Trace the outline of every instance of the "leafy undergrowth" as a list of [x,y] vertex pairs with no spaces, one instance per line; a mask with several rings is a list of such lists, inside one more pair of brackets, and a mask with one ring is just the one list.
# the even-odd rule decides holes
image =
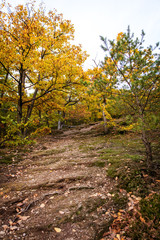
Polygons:
[[[160,182],[158,172],[158,162],[154,161],[155,167],[153,171],[148,171],[146,165],[144,152],[144,148],[138,135],[134,136],[130,134],[123,135],[115,136],[108,140],[108,148],[100,150],[101,155],[101,159],[106,160],[108,163],[107,175],[112,178],[116,179],[117,183],[117,191],[121,192],[126,191],[128,198],[128,202],[126,211],[122,210],[119,204],[119,209],[118,214],[114,215],[114,219],[108,231],[103,234],[103,239],[115,239],[139,240],[144,239],[148,240],[155,239],[160,239],[160,230],[159,226],[160,220],[160,205],[159,184]],[[156,150],[158,146],[154,142],[154,147]],[[158,159],[156,155],[156,159]]]
[[109,229],[109,231],[103,234],[103,237],[108,237],[104,239],[127,240],[149,240],[153,239],[157,240],[160,239],[160,230],[159,226],[160,216],[160,195],[157,193],[153,192],[146,197],[142,199],[133,195],[128,194],[128,207],[127,211],[122,210],[120,209],[116,215],[115,214],[114,219]]

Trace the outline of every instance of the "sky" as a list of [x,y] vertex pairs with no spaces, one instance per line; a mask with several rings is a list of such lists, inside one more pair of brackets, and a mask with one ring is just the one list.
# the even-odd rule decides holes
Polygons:
[[[104,53],[100,46],[102,43],[100,39],[100,36],[106,37],[111,40],[115,39],[119,32],[125,32],[130,25],[131,32],[135,33],[135,37],[140,37],[141,32],[142,28],[146,34],[145,39],[145,46],[155,45],[155,43],[160,41],[160,0],[43,0],[46,7],[46,10],[51,10],[56,9],[58,13],[62,13],[65,19],[71,20],[71,23],[74,24],[75,32],[75,44],[81,44],[83,50],[87,51],[90,56],[84,64],[84,68],[91,68],[96,65],[94,62],[98,63],[104,59]],[[7,2],[11,3],[13,7],[18,4],[23,4],[27,2],[27,0],[8,0]],[[42,0],[37,0],[36,3],[41,3]]]

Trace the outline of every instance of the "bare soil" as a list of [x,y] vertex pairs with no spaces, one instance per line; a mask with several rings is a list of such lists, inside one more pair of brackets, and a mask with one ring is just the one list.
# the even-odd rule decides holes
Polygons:
[[112,220],[112,216],[116,210],[116,206],[112,198],[113,193],[116,186],[116,180],[111,179],[106,176],[107,162],[101,166],[100,154],[100,150],[108,147],[106,139],[109,137],[101,134],[101,126],[97,125],[86,126],[78,127],[57,133],[53,133],[38,140],[36,145],[23,152],[21,161],[14,164],[6,165],[1,166],[0,187],[0,239],[8,240],[9,239],[41,240],[45,239],[48,240],[53,239],[62,240],[96,240],[101,239],[109,227]]

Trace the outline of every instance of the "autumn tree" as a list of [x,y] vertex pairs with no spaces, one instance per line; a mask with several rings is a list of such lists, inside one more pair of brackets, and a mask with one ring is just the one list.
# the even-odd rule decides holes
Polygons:
[[[88,100],[90,103],[90,107],[92,112],[96,113],[97,111],[97,117],[103,119],[104,131],[105,134],[107,134],[109,130],[109,129],[113,123],[113,120],[111,115],[109,111],[108,110],[108,106],[109,108],[111,102],[115,100],[113,98],[113,94],[116,90],[114,86],[115,86],[116,81],[104,70],[101,66],[97,65],[92,69],[89,69],[88,72],[89,83],[88,86]],[[112,67],[110,64],[110,68]]]
[[[103,43],[102,48],[106,52],[106,56],[103,64],[103,68],[106,68],[110,75],[117,79],[117,83],[119,86],[121,97],[132,109],[139,120],[139,125],[141,129],[142,137],[143,142],[145,147],[148,167],[150,167],[152,163],[152,149],[151,142],[149,137],[148,116],[151,112],[154,105],[159,101],[160,79],[160,70],[159,66],[160,60],[160,56],[158,53],[158,42],[155,48],[151,46],[144,48],[144,33],[142,30],[141,39],[134,39],[134,34],[131,34],[129,27],[127,32],[118,34],[117,39],[112,41],[105,38],[101,37]],[[115,71],[110,71],[110,64],[114,65]]]
[[[21,127],[21,134],[25,136],[26,134],[26,127],[30,118],[36,102],[40,100],[46,100],[46,96],[55,91],[56,93],[65,91],[69,89],[71,85],[77,84],[77,73],[74,73],[76,65],[80,66],[86,59],[86,53],[82,51],[80,46],[75,46],[71,45],[71,41],[74,37],[74,28],[70,21],[64,20],[62,14],[57,14],[56,10],[46,13],[42,5],[37,10],[33,2],[31,2],[25,5],[19,5],[12,9],[10,5],[1,4],[0,19],[0,66],[5,76],[1,86],[4,89],[1,94],[3,98],[3,92],[7,91],[9,96],[8,101],[11,101],[15,106],[17,114],[17,122]],[[72,77],[67,77],[69,67]],[[11,9],[8,13],[5,9],[6,5]]]

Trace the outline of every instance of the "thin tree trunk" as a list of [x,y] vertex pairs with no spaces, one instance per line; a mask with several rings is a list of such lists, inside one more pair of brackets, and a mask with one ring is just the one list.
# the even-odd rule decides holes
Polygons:
[[152,165],[153,158],[152,153],[152,148],[150,140],[149,142],[149,137],[147,135],[146,126],[145,128],[146,124],[145,121],[144,114],[140,114],[142,115],[140,116],[142,121],[142,140],[144,144],[145,148],[146,157],[147,165],[148,169],[151,169]]
[[28,105],[28,108],[25,120],[25,122],[26,124],[31,116],[35,101],[36,95],[37,97],[38,89],[37,87],[34,92],[32,100],[30,105]]
[[[27,113],[25,119],[25,123],[29,122],[28,121],[31,116],[35,101],[36,96],[38,92],[38,91],[37,87],[34,92],[32,100],[30,105],[28,105],[28,108]],[[27,133],[27,129],[25,129],[24,134],[26,137]]]
[[40,109],[39,111],[39,127],[41,125],[42,115],[42,111]]
[[[25,122],[26,124],[31,116],[35,101],[38,91],[38,88],[36,88],[33,95],[32,100],[30,104],[29,106],[28,104],[28,108],[27,113],[25,118]],[[38,76],[38,83],[40,80],[40,73]]]
[[[8,79],[9,73],[8,71],[6,74],[6,76],[4,82],[4,84],[6,84]],[[4,93],[5,92],[3,88],[1,94],[1,100],[2,100]],[[1,108],[1,104],[0,102],[0,106]]]
[[153,157],[152,154],[152,149],[151,144],[147,136],[147,134],[145,130],[142,130],[142,140],[144,144],[145,148],[146,156],[147,166],[149,170],[152,166]]
[[108,132],[107,121],[104,110],[103,112],[103,116],[104,128],[104,133],[107,134]]
[[[23,114],[23,98],[25,87],[25,72],[23,68],[23,66],[21,63],[20,76],[18,88],[19,97],[18,102],[18,114],[17,119],[18,123],[21,123],[22,122]],[[21,133],[23,137],[24,135],[24,127],[21,127]]]
[[[0,137],[3,133],[4,136],[6,133],[6,123],[4,124],[3,125],[2,120],[0,116]],[[3,85],[3,87],[1,92],[0,101],[0,114],[2,114],[1,110],[2,111],[3,111],[2,104],[1,104],[3,101],[3,97],[5,92],[4,87]],[[6,84],[8,79],[9,74],[7,71],[4,81],[4,85]]]
[[60,111],[58,111],[59,118],[58,123],[58,130],[61,130],[62,128],[62,122],[61,118],[62,112]]
[[104,96],[103,101],[103,109],[104,107],[102,114],[103,112],[103,116],[104,128],[104,133],[107,134],[108,132],[107,121],[104,109],[105,109],[106,104],[106,100]]

